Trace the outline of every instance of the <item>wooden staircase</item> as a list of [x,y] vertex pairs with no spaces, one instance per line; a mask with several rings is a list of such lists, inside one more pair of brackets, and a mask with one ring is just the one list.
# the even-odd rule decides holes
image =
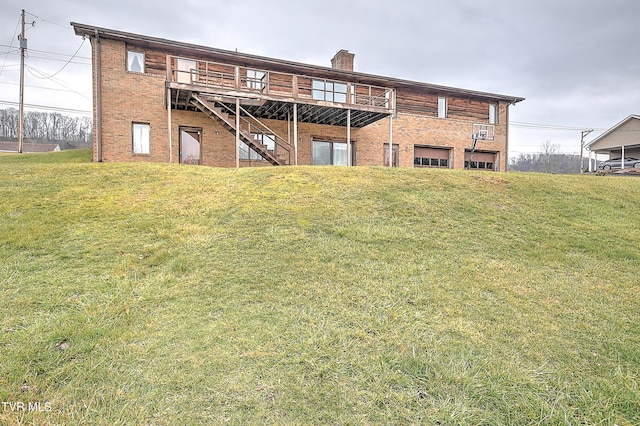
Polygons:
[[[207,100],[200,95],[195,93],[191,93],[190,103],[196,108],[212,119],[217,120],[231,133],[236,134],[236,127],[235,118],[221,108],[215,105],[215,103]],[[238,133],[241,140],[249,147],[272,165],[283,165],[288,164],[285,158],[277,154],[265,145],[258,142],[250,131],[242,126],[241,123]]]

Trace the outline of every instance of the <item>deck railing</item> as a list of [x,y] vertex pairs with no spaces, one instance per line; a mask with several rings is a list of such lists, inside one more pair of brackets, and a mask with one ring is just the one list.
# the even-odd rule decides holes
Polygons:
[[203,87],[203,91],[210,89],[221,94],[234,92],[253,94],[259,97],[269,97],[277,99],[291,99],[309,103],[329,103],[347,107],[372,107],[390,111],[393,109],[393,102],[392,89],[378,86],[278,72],[248,67],[236,66],[221,63],[206,61],[202,61],[172,56],[168,56],[167,61],[167,81]]

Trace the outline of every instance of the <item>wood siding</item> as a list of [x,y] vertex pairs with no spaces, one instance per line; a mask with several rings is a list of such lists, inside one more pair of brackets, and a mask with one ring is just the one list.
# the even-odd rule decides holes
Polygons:
[[489,106],[491,102],[452,96],[448,96],[444,94],[405,89],[399,89],[397,93],[397,108],[399,113],[405,113],[423,115],[434,117],[438,117],[438,98],[443,97],[447,99],[447,118],[451,119],[466,120],[470,120],[479,123],[488,123],[489,117]]

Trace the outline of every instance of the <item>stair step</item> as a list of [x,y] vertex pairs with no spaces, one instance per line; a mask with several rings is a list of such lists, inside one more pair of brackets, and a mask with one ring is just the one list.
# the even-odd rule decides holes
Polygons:
[[[262,144],[256,141],[251,133],[248,129],[240,127],[238,132],[240,137],[246,144],[257,152],[273,165],[279,165],[286,164],[285,160],[280,154],[276,154],[274,150],[268,149],[267,145]],[[229,132],[234,133],[236,132],[236,127],[234,121],[234,117],[230,117],[230,114],[222,110],[222,108],[216,107],[214,103],[206,100],[195,99],[191,102],[196,106],[196,102],[205,106],[206,108],[201,110],[212,119],[217,119],[221,121],[223,125]]]

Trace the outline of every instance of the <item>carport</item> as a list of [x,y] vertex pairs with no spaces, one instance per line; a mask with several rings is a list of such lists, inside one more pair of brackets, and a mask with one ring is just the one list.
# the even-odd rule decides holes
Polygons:
[[[587,144],[586,147],[589,152],[589,171],[593,171],[592,169],[593,163],[592,159],[599,154],[607,155],[609,159],[631,157],[640,158],[640,115],[631,115],[614,126]],[[625,168],[624,161],[622,167]]]

